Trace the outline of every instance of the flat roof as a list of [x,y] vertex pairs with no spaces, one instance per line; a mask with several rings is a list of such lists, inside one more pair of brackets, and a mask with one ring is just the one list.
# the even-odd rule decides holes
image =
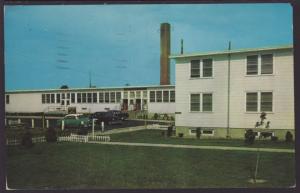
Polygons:
[[150,88],[166,88],[175,87],[175,85],[151,85],[147,86],[132,86],[114,87],[101,87],[83,88],[77,88],[59,89],[46,89],[24,90],[14,90],[6,91],[4,92],[8,94],[11,93],[31,93],[48,92],[73,92],[79,91],[81,92],[86,91],[90,91],[109,90],[124,90],[128,89],[129,90],[133,90],[137,89],[138,90]]
[[232,50],[228,50],[209,52],[193,53],[181,54],[173,55],[169,56],[170,59],[174,59],[191,57],[204,56],[216,55],[231,54],[243,53],[248,52],[253,52],[271,50],[289,49],[293,49],[293,45],[289,44],[289,45],[276,46],[272,47],[250,48],[238,49]]

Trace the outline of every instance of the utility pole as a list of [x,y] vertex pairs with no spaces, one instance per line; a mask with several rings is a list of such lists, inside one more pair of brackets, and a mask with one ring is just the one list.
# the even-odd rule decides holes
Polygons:
[[229,138],[230,136],[229,131],[230,123],[229,125],[230,121],[230,71],[231,63],[230,65],[231,59],[231,52],[230,54],[231,48],[231,41],[229,41],[228,50],[228,75],[227,86],[228,84],[227,89],[228,87],[227,94],[228,94],[227,97],[227,127],[226,138]]

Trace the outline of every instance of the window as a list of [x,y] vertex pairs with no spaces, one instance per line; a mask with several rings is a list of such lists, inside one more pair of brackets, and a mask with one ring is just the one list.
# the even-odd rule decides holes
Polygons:
[[45,94],[42,94],[42,104],[45,104],[46,100],[46,98]]
[[261,92],[261,111],[264,112],[264,111],[268,112],[272,112],[272,92]]
[[116,92],[116,102],[119,103],[121,102],[121,92]]
[[7,94],[5,100],[6,98],[6,104],[9,104],[10,100],[9,102],[10,96],[8,95]]
[[162,91],[156,91],[156,102],[162,102]]
[[147,90],[143,91],[143,98],[147,98],[147,91],[145,91]]
[[109,103],[109,92],[105,92],[105,103]]
[[110,101],[111,103],[115,103],[115,92],[110,92]]
[[247,56],[247,75],[257,75],[258,73],[258,56],[256,55],[252,55],[254,56]]
[[169,102],[169,91],[163,91],[163,102]]
[[200,60],[191,60],[191,78],[198,77],[200,77]]
[[50,94],[46,94],[46,103],[48,103],[49,105],[50,101]]
[[150,102],[155,102],[155,91],[150,91]]
[[56,103],[60,103],[60,93],[57,93],[56,96]]
[[135,98],[135,93],[136,92],[132,91],[130,93],[130,98]]
[[195,93],[190,95],[190,111],[193,112],[212,112],[213,107],[212,109],[213,102],[212,97],[213,97],[212,93]]
[[136,91],[136,98],[141,98],[141,91]]
[[273,55],[271,54],[264,54],[266,55],[261,55],[261,74],[273,74]]
[[247,93],[246,100],[246,111],[249,112],[257,112],[258,108],[258,107],[257,103],[258,99],[256,91],[255,93]]
[[75,93],[71,93],[71,103],[75,103]]
[[87,93],[82,93],[82,103],[86,103],[87,101]]
[[191,94],[190,101],[190,111],[200,111],[200,94]]
[[70,93],[66,93],[66,98],[69,99],[70,99]]
[[92,93],[93,97],[93,103],[97,103],[97,93]]
[[123,93],[124,97],[123,95],[124,99],[126,99],[128,98],[128,92],[126,91]]
[[50,97],[51,95],[50,99],[51,101],[49,102],[54,103],[55,103],[55,94],[51,94]]
[[82,102],[81,97],[81,93],[77,93],[77,103],[81,103]]
[[65,93],[62,93],[61,97],[63,98],[61,99],[65,99]]
[[272,112],[273,110],[273,93],[271,92],[248,92],[246,95],[246,112]]
[[212,59],[203,59],[203,77],[212,77]]
[[87,101],[88,103],[92,103],[92,93],[87,93]]
[[170,102],[175,102],[175,91],[170,91]]
[[100,92],[99,95],[99,103],[104,103],[104,93]]
[[212,112],[212,94],[203,94],[203,98],[202,103],[203,106],[201,107],[203,108],[202,111],[205,112]]

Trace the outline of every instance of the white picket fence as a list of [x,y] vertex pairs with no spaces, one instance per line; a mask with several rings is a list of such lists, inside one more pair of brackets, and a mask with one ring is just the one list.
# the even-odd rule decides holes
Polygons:
[[[61,142],[74,142],[87,143],[90,141],[100,141],[109,142],[110,140],[110,136],[88,136],[71,134],[70,136],[62,136],[57,138],[58,141]],[[9,139],[6,141],[6,145],[19,145],[21,144],[21,140],[15,139]],[[44,136],[42,137],[36,137],[32,138],[32,142],[35,143],[37,143],[46,142],[46,138]]]

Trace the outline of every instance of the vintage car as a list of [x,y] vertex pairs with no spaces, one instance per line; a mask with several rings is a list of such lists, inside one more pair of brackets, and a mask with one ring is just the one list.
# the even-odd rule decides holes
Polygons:
[[89,117],[82,114],[68,114],[62,119],[57,121],[57,126],[60,127],[61,127],[62,123],[63,120],[64,122],[64,127],[67,128],[86,128],[90,127],[92,123]]

